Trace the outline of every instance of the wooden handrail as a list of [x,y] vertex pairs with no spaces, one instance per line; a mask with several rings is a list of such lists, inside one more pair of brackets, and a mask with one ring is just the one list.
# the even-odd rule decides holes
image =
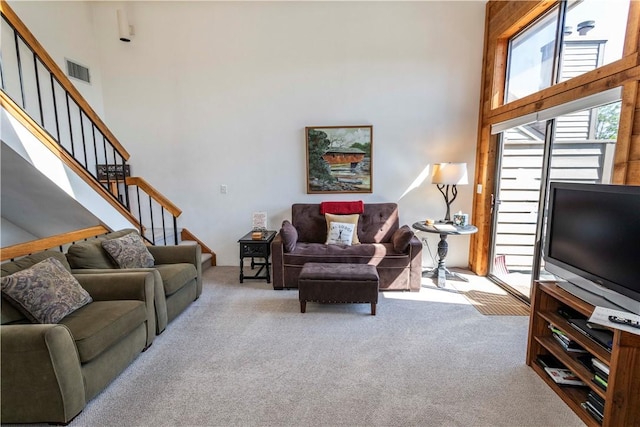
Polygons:
[[134,224],[138,224],[138,219],[120,203],[113,197],[115,196],[97,182],[93,176],[85,169],[81,167],[73,157],[69,153],[62,149],[58,143],[18,105],[7,95],[2,91],[0,91],[0,105],[4,108],[23,125],[55,155],[87,183],[92,188],[97,192],[125,217]]
[[207,246],[188,230],[184,227],[181,231],[181,240],[191,240],[197,242],[201,246],[202,252],[211,254],[212,258],[211,259],[211,266],[217,266],[216,254]]
[[6,247],[0,249],[0,261],[3,261],[31,254],[74,242],[108,233],[110,230],[102,225],[91,227],[66,233],[64,233],[49,237],[18,244]]
[[56,78],[62,86],[71,96],[78,105],[93,122],[100,131],[108,140],[124,160],[128,160],[130,155],[120,143],[104,123],[71,82],[65,74],[37,40],[11,8],[5,0],[0,0],[0,11],[23,39],[37,55],[42,62]]
[[126,177],[126,185],[133,185],[137,186],[147,193],[151,197],[157,202],[165,209],[175,217],[181,216],[182,211],[180,209],[164,196],[157,190],[141,177]]

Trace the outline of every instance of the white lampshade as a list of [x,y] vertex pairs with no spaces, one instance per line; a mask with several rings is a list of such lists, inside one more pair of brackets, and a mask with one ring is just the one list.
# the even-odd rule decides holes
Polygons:
[[468,184],[467,166],[466,163],[439,163],[433,165],[432,184],[454,185],[463,185]]

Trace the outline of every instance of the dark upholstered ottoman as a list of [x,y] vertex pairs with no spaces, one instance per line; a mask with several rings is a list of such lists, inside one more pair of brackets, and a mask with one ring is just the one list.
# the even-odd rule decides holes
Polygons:
[[379,289],[379,277],[375,266],[364,264],[332,263],[305,263],[298,280],[299,297],[301,313],[305,313],[307,301],[330,303],[371,303],[371,315],[375,315]]

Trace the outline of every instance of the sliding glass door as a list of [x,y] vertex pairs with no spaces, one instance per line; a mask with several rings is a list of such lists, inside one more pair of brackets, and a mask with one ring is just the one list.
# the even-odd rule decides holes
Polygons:
[[[620,108],[620,101],[600,106],[570,111],[578,107],[569,105],[556,109],[557,113],[568,112],[554,116],[554,111],[542,112],[538,117],[547,116],[546,120],[517,125],[504,130],[499,134],[498,163],[493,208],[493,237],[491,251],[490,277],[525,298],[529,298],[532,281],[545,275],[541,252],[545,223],[546,189],[550,181],[597,183],[609,183],[611,179]],[[583,100],[581,104],[598,103],[599,99]]]

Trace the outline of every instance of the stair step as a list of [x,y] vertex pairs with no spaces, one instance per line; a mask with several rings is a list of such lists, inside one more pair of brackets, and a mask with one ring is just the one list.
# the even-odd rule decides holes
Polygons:
[[[203,252],[201,255],[201,259],[202,269],[203,273],[206,269],[212,267],[211,258],[212,260],[212,254]],[[193,245],[197,244],[197,242],[190,240],[184,240],[180,242],[179,241],[179,245]]]

